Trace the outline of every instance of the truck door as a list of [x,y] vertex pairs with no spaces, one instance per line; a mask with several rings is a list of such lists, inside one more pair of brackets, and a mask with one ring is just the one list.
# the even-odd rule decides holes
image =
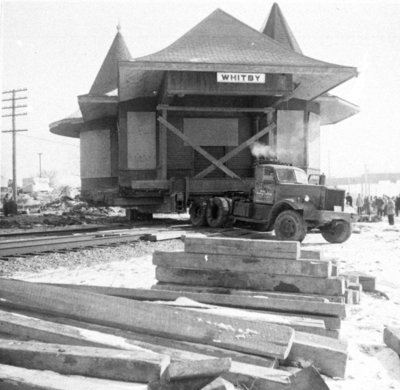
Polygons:
[[274,204],[275,182],[275,173],[273,168],[268,166],[257,166],[255,173],[255,187],[253,199],[254,203],[270,204]]

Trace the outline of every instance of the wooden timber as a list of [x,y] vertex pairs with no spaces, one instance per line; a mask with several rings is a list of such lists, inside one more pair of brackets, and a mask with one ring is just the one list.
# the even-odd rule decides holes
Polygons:
[[0,380],[0,390],[69,390],[74,389],[97,390],[148,390],[148,384],[117,381],[79,376],[63,375],[50,371],[36,370],[8,365],[0,364],[1,379]]
[[187,389],[194,390],[200,390],[212,382],[216,377],[200,377],[198,378],[184,379],[176,381],[170,382],[163,380],[155,381],[148,384],[148,390],[189,390]]
[[[252,297],[269,297],[267,298],[301,301],[321,302],[328,303],[330,296],[306,294],[299,293],[277,292],[260,291],[236,289],[217,287],[211,287],[196,285],[182,285],[170,283],[163,283],[159,282],[152,286],[151,289],[186,292],[191,292],[205,294],[217,294],[236,295]],[[344,303],[344,297],[334,297],[341,301],[338,303]]]
[[364,292],[371,292],[375,291],[376,287],[376,277],[365,273],[353,271],[351,272],[347,272],[342,275],[346,277],[350,276],[359,278],[358,279],[358,283],[360,283]]
[[[65,287],[88,291],[95,293],[115,296],[139,300],[145,300],[149,301],[158,300],[172,301],[180,297],[185,297],[201,303],[246,309],[259,310],[272,313],[283,313],[307,315],[317,319],[329,319],[346,318],[346,306],[342,304],[326,302],[318,302],[309,300],[293,299],[282,294],[277,297],[259,296],[254,296],[257,292],[251,291],[252,294],[242,295],[229,291],[225,291],[225,294],[208,292],[208,289],[201,289],[205,292],[193,292],[189,290],[176,291],[167,289],[163,290],[163,285],[156,285],[157,289],[136,289],[82,285],[69,285],[56,284],[60,287]],[[173,287],[181,288],[181,286],[173,285]],[[338,327],[330,327],[330,329],[338,329]]]
[[144,350],[128,351],[113,349],[82,346],[74,346],[63,344],[55,344],[32,341],[4,340],[0,338],[0,364],[8,364],[31,369],[52,371],[67,375],[80,375],[99,378],[136,382],[146,382],[159,380],[163,372],[169,364],[169,357]]
[[[224,375],[225,379],[239,383],[250,383],[254,382],[258,384],[254,389],[265,389],[266,385],[273,389],[287,389],[291,381],[292,374],[270,368],[264,364],[269,364],[268,360],[255,356],[247,355],[251,364],[236,361],[237,352],[227,351],[206,345],[197,345],[192,343],[173,340],[165,338],[125,331],[63,318],[57,318],[58,321],[66,321],[71,324],[67,330],[67,337],[72,339],[72,342],[82,345],[105,343],[113,347],[126,349],[142,347],[171,357],[171,361],[180,361],[194,360],[198,361],[209,359],[210,355],[223,353],[224,357],[232,357],[231,370]],[[64,332],[67,325],[57,324],[47,321],[39,320],[35,318],[32,325],[36,328],[32,329],[34,337],[46,340],[50,336],[53,341],[60,334],[64,343],[65,341]],[[10,326],[7,330],[20,334],[22,327]],[[29,334],[28,324],[24,323],[25,335]],[[252,364],[258,361],[258,365]],[[154,386],[154,388],[160,389],[160,387]],[[2,320],[2,324],[7,323]]]
[[300,253],[300,246],[298,242],[290,241],[253,240],[237,238],[221,238],[219,237],[207,238],[186,236],[185,241],[185,252],[191,253],[210,254],[220,254],[242,256],[252,257],[281,258],[291,259],[295,260],[299,259]]
[[178,380],[202,377],[217,377],[221,374],[230,370],[232,362],[230,358],[222,358],[220,359],[211,359],[196,361],[191,360],[189,361],[178,362],[174,362],[168,365],[165,370],[164,376],[167,381],[174,381]]
[[53,314],[58,314],[86,321],[162,336],[220,346],[226,348],[266,356],[283,358],[287,356],[290,350],[294,332],[291,328],[284,326],[247,321],[236,318],[228,318],[216,314],[196,313],[183,309],[109,296],[102,295],[69,289],[14,280],[0,279],[0,305],[8,307],[41,311]]
[[326,335],[326,330],[324,322],[321,320],[311,319],[306,317],[294,316],[285,316],[284,314],[249,311],[247,310],[207,305],[200,305],[195,301],[184,298],[180,298],[175,301],[168,301],[163,303],[171,306],[180,307],[185,307],[190,310],[202,313],[217,313],[242,319],[251,321],[256,320],[261,322],[279,324],[289,326],[296,330],[322,335]]
[[301,363],[308,362],[314,365],[323,374],[333,377],[337,377],[344,378],[348,357],[347,342],[327,337],[320,336],[302,332],[296,332],[294,342],[288,358],[287,357],[286,363],[300,362]]
[[[302,390],[307,388],[299,384],[296,378],[300,373],[295,374],[284,371],[271,369],[264,365],[268,362],[265,358],[247,355],[251,364],[238,362],[235,351],[225,351],[225,355],[218,355],[224,350],[206,345],[198,345],[191,343],[116,329],[59,317],[54,320],[68,322],[68,325],[30,318],[32,323],[28,324],[25,316],[25,321],[19,328],[15,322],[10,324],[7,330],[20,334],[24,328],[26,337],[29,333],[29,325],[34,327],[32,335],[46,339],[50,336],[54,339],[59,334],[64,341],[63,331],[69,327],[66,337],[75,343],[82,345],[105,343],[114,348],[121,348],[126,349],[144,347],[158,353],[170,356],[172,361],[202,360],[208,359],[211,354],[228,357],[232,356],[232,365],[230,371],[222,375],[226,380],[239,385],[248,385],[253,384],[252,390],[274,389],[279,390],[297,389]],[[313,374],[309,380],[317,380],[318,376]],[[24,316],[13,314],[20,321]],[[3,319],[1,325],[8,324]],[[161,390],[161,387],[153,387]],[[186,390],[184,386],[181,390]],[[40,315],[45,317],[49,315]],[[320,388],[316,387],[312,390]]]
[[[295,369],[291,372],[288,372],[275,370],[276,372],[269,375],[276,375],[276,380],[274,382],[262,375],[258,368],[259,367],[253,367],[247,372],[228,372],[221,375],[222,377],[235,384],[238,384],[240,388],[255,390],[329,390],[328,386],[314,367],[311,366],[300,370]],[[281,374],[285,372],[285,376]]]
[[303,260],[301,259],[295,261],[287,259],[277,259],[242,255],[242,256],[218,254],[209,254],[178,252],[166,252],[156,251],[153,255],[153,265],[176,268],[186,268],[218,270],[226,270],[244,272],[256,272],[280,275],[294,275],[326,278],[331,276],[331,263],[324,261]]
[[216,379],[201,389],[202,390],[235,390],[235,388],[233,384],[227,381],[222,378],[216,378]]
[[390,327],[385,327],[384,329],[383,336],[383,340],[385,344],[399,355],[400,355],[400,328]]
[[186,112],[184,111],[194,112],[192,111],[201,112],[218,112],[218,113],[222,112],[235,113],[239,112],[258,113],[263,113],[274,112],[274,109],[267,107],[253,108],[255,107],[210,107],[188,106],[177,106],[163,105],[161,104],[157,106],[157,110],[177,111]]
[[318,250],[311,250],[301,249],[300,256],[302,259],[315,260],[324,260],[325,258],[324,253]]
[[201,285],[211,287],[224,287],[229,288],[274,291],[299,292],[303,293],[316,294],[343,295],[345,290],[344,285],[344,280],[340,278],[331,278],[327,279],[298,276],[273,275],[251,272],[239,272],[208,270],[200,270],[180,268],[170,268],[157,266],[156,271],[156,278],[159,282],[192,285]]
[[21,313],[15,313],[0,310],[0,319],[1,331],[15,338],[21,338],[27,340],[35,340],[54,343],[74,345],[83,345],[121,349],[141,352],[149,350],[159,354],[166,354],[176,360],[203,360],[211,357],[232,358],[235,362],[272,368],[276,368],[276,359],[255,356],[211,346],[175,340],[97,325],[60,317],[54,318],[49,315],[34,313],[35,317],[29,312]]

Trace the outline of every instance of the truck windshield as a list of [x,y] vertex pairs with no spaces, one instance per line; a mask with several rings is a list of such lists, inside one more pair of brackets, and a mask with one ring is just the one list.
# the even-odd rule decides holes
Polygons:
[[308,184],[308,181],[307,176],[305,172],[299,169],[293,168],[276,168],[276,171],[278,179],[281,182],[297,184]]

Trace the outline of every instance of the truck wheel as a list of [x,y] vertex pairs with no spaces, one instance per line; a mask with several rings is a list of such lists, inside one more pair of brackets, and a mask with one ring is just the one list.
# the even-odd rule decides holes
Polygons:
[[331,225],[325,228],[321,229],[321,234],[325,240],[331,243],[342,243],[350,238],[352,232],[352,228],[351,223],[341,220],[332,223]]
[[200,227],[205,226],[207,225],[206,216],[206,203],[204,202],[193,202],[191,206],[189,211],[191,224],[195,227]]
[[306,225],[301,215],[297,212],[293,210],[285,210],[279,214],[275,221],[274,228],[276,236],[278,240],[282,240],[297,241],[302,242],[306,236],[307,230]]
[[228,199],[220,197],[214,197],[208,202],[206,210],[206,219],[209,226],[214,228],[219,227],[223,227],[228,221],[230,208]]

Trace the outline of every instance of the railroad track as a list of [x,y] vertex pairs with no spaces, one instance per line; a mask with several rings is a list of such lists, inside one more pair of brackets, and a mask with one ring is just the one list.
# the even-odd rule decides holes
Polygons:
[[63,251],[73,250],[82,248],[103,246],[107,246],[137,241],[144,237],[154,234],[156,232],[170,231],[169,228],[156,228],[145,228],[123,229],[99,231],[95,232],[64,235],[57,235],[42,237],[29,237],[25,238],[0,240],[0,259],[5,259],[22,255],[31,255],[41,253]]
[[[1,236],[0,243],[0,259],[5,260],[14,257],[28,257],[32,255],[77,250],[85,248],[117,245],[141,240],[156,241],[174,239],[178,238],[189,233],[199,233],[207,236],[238,237],[257,239],[268,239],[267,234],[245,229],[237,228],[205,229],[195,229],[189,225],[161,226],[153,226],[145,225],[145,226],[126,229],[121,228],[113,229],[99,230],[89,233],[87,228],[81,229],[75,229],[55,230],[52,232],[48,230],[37,236],[38,232],[30,234],[27,232],[12,238]],[[47,235],[53,233],[52,237]]]

